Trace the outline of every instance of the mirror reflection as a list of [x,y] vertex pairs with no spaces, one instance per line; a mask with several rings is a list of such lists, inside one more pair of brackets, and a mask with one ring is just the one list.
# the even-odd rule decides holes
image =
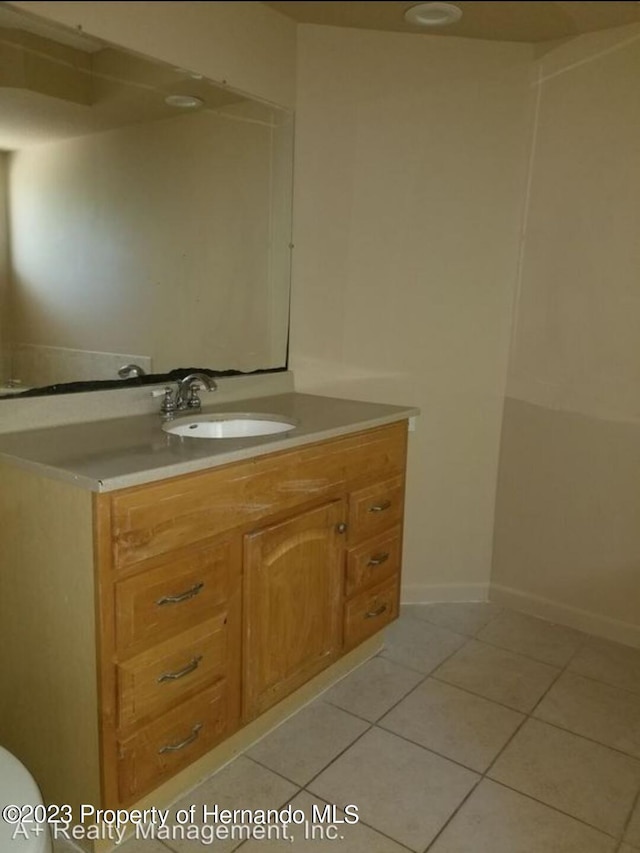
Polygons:
[[292,149],[292,116],[285,111],[253,101],[187,71],[132,54],[73,32],[66,33],[0,6],[0,393],[75,381],[114,380],[140,372],[157,374],[188,366],[241,372],[285,367],[288,325]]

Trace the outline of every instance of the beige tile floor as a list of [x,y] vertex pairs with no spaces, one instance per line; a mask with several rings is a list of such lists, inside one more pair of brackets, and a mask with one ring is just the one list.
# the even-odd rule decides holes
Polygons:
[[[178,803],[175,808],[217,804],[222,808],[281,808],[290,803],[311,819],[313,804],[357,805],[360,821],[339,826],[339,840],[305,840],[299,827],[288,828],[295,840],[215,841],[211,846],[188,840],[132,841],[120,846],[122,853],[188,853],[210,849],[245,853],[334,850],[356,853],[627,853],[640,850],[640,652],[489,604],[442,604],[405,606],[400,619],[388,631],[384,651],[344,679]],[[56,853],[69,853],[67,843],[56,843]]]

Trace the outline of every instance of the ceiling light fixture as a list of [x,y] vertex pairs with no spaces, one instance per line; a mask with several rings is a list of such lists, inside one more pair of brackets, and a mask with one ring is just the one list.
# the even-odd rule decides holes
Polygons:
[[404,17],[407,22],[414,25],[424,27],[434,27],[445,26],[457,22],[462,16],[462,10],[457,6],[451,3],[443,2],[425,2],[411,7],[405,11]]
[[196,96],[175,94],[173,95],[169,95],[165,97],[165,103],[170,106],[182,109],[194,109],[204,106],[204,101]]

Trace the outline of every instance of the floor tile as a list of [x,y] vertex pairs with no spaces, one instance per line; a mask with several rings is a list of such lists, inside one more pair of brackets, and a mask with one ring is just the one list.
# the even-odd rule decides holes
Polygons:
[[570,670],[586,676],[620,688],[635,692],[640,694],[640,650],[627,646],[604,640],[593,639],[582,648],[568,666]]
[[531,799],[485,779],[472,794],[430,849],[428,853],[614,853],[616,842],[605,834]]
[[[147,839],[146,841],[142,839],[138,840],[134,839],[116,847],[117,853],[169,853],[169,848],[160,842]],[[53,853],[57,853],[56,849]]]
[[301,786],[305,785],[365,731],[370,727],[368,723],[332,705],[317,700],[300,711],[264,738],[248,751],[247,756]]
[[467,638],[456,633],[419,620],[404,618],[396,621],[387,630],[385,636],[385,647],[380,656],[414,670],[427,674],[464,644]]
[[513,652],[522,654],[548,664],[561,667],[565,666],[584,641],[586,637],[578,631],[513,611],[505,611],[478,633],[478,639]]
[[[305,836],[305,825],[291,825],[288,829],[288,835],[294,840],[255,840],[245,843],[241,849],[242,853],[261,853],[266,850],[270,853],[289,853],[293,850],[310,853],[314,851],[345,851],[349,853],[406,853],[406,849],[360,822],[353,824],[336,824],[338,838],[331,840],[326,837],[327,824],[322,824],[316,813],[315,821],[316,825],[324,828],[324,838],[317,829],[314,836],[308,829]],[[313,806],[320,808],[320,816],[327,805],[326,801],[302,791],[291,803],[292,807],[303,812],[309,823],[314,822]],[[344,820],[344,813],[340,812],[338,817]]]
[[534,716],[634,756],[640,759],[640,696],[566,671],[553,686],[534,712]]
[[[242,809],[279,808],[290,800],[298,791],[298,787],[244,756],[241,756],[184,797],[173,809],[189,808],[193,803],[196,807],[196,815],[201,815],[203,804],[210,808],[217,804],[222,809]],[[177,852],[202,853],[203,847],[199,841],[181,840],[166,841],[167,847]],[[215,840],[215,850],[219,853],[228,853],[242,842],[231,840]]]
[[640,849],[640,799],[636,803],[635,808],[625,834],[625,842]]
[[[62,839],[53,840],[53,853],[78,853],[82,849],[67,841]],[[148,853],[167,853],[166,847],[161,847],[159,851],[153,851],[150,847]],[[125,853],[130,853],[123,845],[119,850],[125,850]]]
[[473,640],[471,640],[433,673],[435,677],[520,711],[527,712],[531,711],[558,675],[560,670],[526,657]]
[[465,635],[473,636],[501,612],[502,608],[497,605],[487,602],[456,602],[454,603],[443,603],[408,605],[402,605],[402,612],[412,618],[420,619]]
[[498,781],[613,835],[620,836],[640,786],[640,762],[603,746],[536,720],[529,719],[495,762],[488,775]]
[[429,678],[380,721],[380,726],[473,769],[483,773],[524,719],[523,715],[455,687]]
[[381,729],[373,728],[310,784],[310,788],[315,794],[337,804],[352,803],[358,806],[362,821],[415,851],[423,851],[475,784],[479,777],[474,773]]
[[374,722],[398,702],[424,678],[423,674],[410,670],[382,657],[374,657],[343,679],[322,696],[323,700],[365,719]]

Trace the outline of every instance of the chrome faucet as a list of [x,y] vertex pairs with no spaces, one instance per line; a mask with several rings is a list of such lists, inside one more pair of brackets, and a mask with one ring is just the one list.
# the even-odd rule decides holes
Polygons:
[[199,410],[201,406],[201,401],[198,394],[199,390],[213,391],[217,390],[217,384],[214,379],[204,373],[194,372],[177,381],[175,396],[169,385],[164,390],[164,395],[160,412],[166,420],[174,417],[176,412],[191,409]]
[[199,390],[213,391],[217,390],[217,384],[214,379],[203,373],[195,372],[188,375],[177,382],[176,401],[176,406],[179,411],[188,408],[200,409],[201,405],[201,401],[198,395]]

